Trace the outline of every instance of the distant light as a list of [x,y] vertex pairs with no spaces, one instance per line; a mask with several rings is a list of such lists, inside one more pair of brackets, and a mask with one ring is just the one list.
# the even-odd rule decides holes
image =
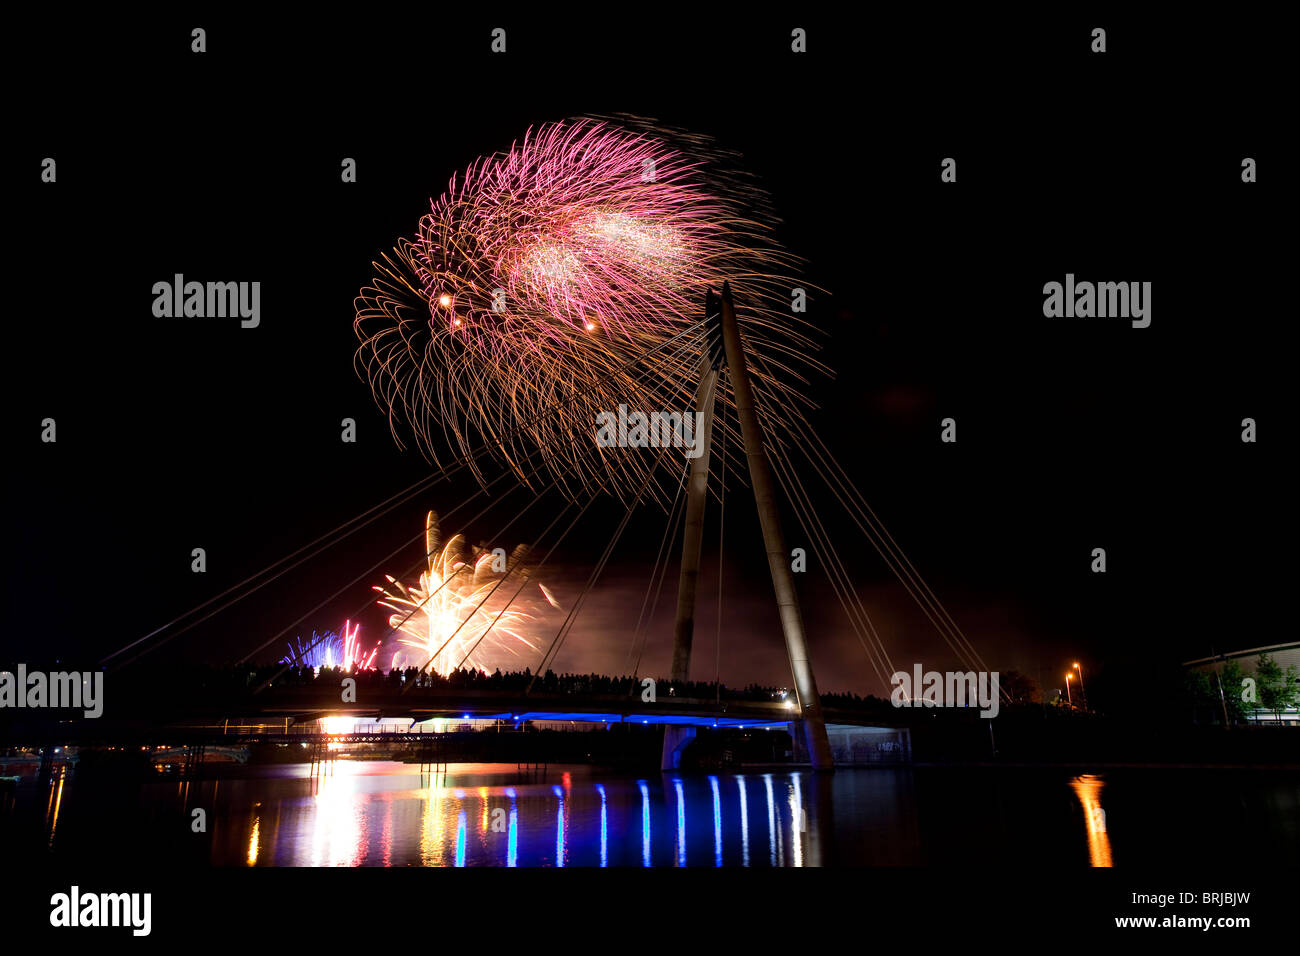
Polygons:
[[593,322],[587,322],[585,327],[588,332],[596,330],[596,324]]
[[471,715],[467,714],[463,714],[461,719],[469,719]]
[[794,701],[785,701],[785,707],[788,709],[794,709]]
[[449,307],[452,302],[452,297],[447,294],[442,294],[439,299],[439,304],[444,307]]

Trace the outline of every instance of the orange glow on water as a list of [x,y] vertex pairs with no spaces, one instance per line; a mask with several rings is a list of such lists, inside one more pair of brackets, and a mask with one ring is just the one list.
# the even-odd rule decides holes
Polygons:
[[1111,849],[1106,826],[1106,815],[1100,801],[1100,795],[1105,783],[1101,778],[1091,775],[1083,775],[1071,781],[1071,786],[1079,800],[1084,812],[1090,860],[1090,865],[1094,867],[1113,867]]
[[260,817],[255,816],[252,829],[249,840],[247,860],[249,866],[255,865],[257,860],[260,842]]

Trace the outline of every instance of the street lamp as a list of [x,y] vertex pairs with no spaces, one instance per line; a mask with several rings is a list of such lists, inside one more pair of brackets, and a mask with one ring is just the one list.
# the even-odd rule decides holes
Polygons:
[[1082,699],[1086,702],[1086,688],[1084,684],[1084,680],[1082,675],[1082,671],[1079,663],[1076,661],[1073,665],[1074,670],[1077,671],[1080,681]]
[[1072,707],[1072,695],[1070,689],[1070,681],[1072,680],[1073,674],[1068,671],[1066,675],[1067,685],[1067,699]]

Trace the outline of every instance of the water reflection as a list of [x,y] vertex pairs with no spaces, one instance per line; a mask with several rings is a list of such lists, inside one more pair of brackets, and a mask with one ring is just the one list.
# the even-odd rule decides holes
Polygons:
[[462,808],[458,813],[457,833],[455,866],[462,868],[465,864],[466,812]]
[[642,798],[642,856],[643,866],[647,867],[651,866],[651,823],[649,793],[647,781],[638,781],[638,785]]
[[[1295,775],[1201,774],[1190,787],[1186,775],[1107,773],[1105,777],[1066,772],[945,769],[845,771],[830,777],[806,772],[655,776],[637,781],[592,768],[520,773],[514,765],[455,765],[430,779],[405,764],[339,760],[333,775],[312,778],[306,765],[250,768],[216,780],[148,781],[131,790],[114,778],[96,778],[67,771],[20,788],[16,807],[0,813],[0,854],[21,848],[59,855],[93,851],[104,856],[172,853],[180,862],[240,866],[683,866],[960,865],[991,841],[1027,853],[1041,846],[1066,847],[1097,868],[1114,865],[1106,809],[1125,821],[1124,840],[1115,850],[1127,866],[1176,857],[1199,822],[1210,816],[1251,835],[1250,845],[1300,853],[1300,788]],[[191,805],[208,808],[210,839],[201,843],[159,839]],[[751,797],[766,802],[766,812],[750,807]]]
[[365,807],[360,795],[355,772],[358,766],[344,763],[339,769],[338,775],[319,778],[319,791],[314,795],[315,811],[310,820],[311,833],[309,858],[305,863],[312,866],[346,866],[357,865],[364,862],[365,837]]
[[556,813],[556,831],[555,864],[559,867],[564,867],[565,835],[565,811],[564,789],[556,784],[552,789],[558,803]]
[[793,854],[792,866],[803,867],[803,832],[807,830],[806,819],[802,806],[802,793],[800,785],[800,773],[794,773],[790,775],[791,783],[790,807],[792,824],[791,843]]
[[673,783],[676,794],[677,822],[676,866],[686,866],[686,820],[685,801],[683,793],[682,783],[681,779],[674,779]]
[[600,796],[601,801],[600,818],[601,822],[600,845],[600,864],[603,868],[608,865],[608,831],[607,808],[607,795],[603,784],[597,784],[596,789]]
[[736,779],[739,795],[739,803],[741,827],[742,851],[742,865],[746,867],[750,866],[749,845],[749,829],[745,776],[739,775]]
[[420,862],[426,866],[443,864],[444,835],[442,815],[443,789],[431,784],[419,791],[423,804],[420,833]]
[[65,782],[67,778],[67,766],[60,766],[57,779],[51,790],[51,808],[47,813],[49,836],[48,846],[53,847],[61,809]]
[[770,855],[770,865],[774,867],[778,864],[778,857],[779,847],[775,813],[775,801],[771,774],[764,774],[763,776],[766,792],[768,815],[769,847]]
[[715,866],[722,867],[722,840],[720,796],[718,778],[710,775],[709,779],[713,800],[713,810]]
[[[334,776],[275,780],[276,789],[304,788],[302,795],[283,793],[273,800],[245,807],[240,816],[240,865],[356,865],[505,866],[714,866],[754,864],[751,844],[766,842],[765,864],[803,866],[813,839],[813,815],[805,807],[804,774],[762,774],[767,810],[766,831],[751,832],[748,786],[753,777],[716,775],[631,781],[598,779],[584,770],[560,776],[562,783],[501,772],[421,778],[401,764],[340,762]],[[268,812],[270,802],[287,811],[283,822]]]
[[1100,803],[1100,796],[1105,784],[1101,778],[1093,775],[1082,775],[1071,781],[1071,786],[1083,808],[1090,862],[1092,867],[1112,867],[1111,847],[1106,825],[1106,814]]
[[514,787],[506,787],[505,792],[510,801],[508,833],[507,867],[517,867],[518,839],[518,819],[517,796]]
[[256,865],[259,848],[260,824],[260,816],[257,812],[257,805],[255,805],[253,817],[253,824],[249,839],[247,861],[250,866]]

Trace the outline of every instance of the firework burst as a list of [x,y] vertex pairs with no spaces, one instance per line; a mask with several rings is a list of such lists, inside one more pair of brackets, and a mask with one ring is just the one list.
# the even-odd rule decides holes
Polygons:
[[[774,243],[768,199],[735,165],[736,158],[700,137],[625,118],[568,120],[532,128],[507,151],[480,159],[454,178],[419,223],[417,233],[375,264],[378,275],[356,300],[357,361],[400,444],[405,430],[435,464],[442,448],[467,456],[482,449],[530,482],[544,472],[572,498],[604,490],[625,498],[662,459],[639,449],[597,447],[593,415],[623,406],[644,411],[691,410],[706,346],[700,322],[705,291],[730,280],[756,389],[777,420],[768,422],[779,441],[786,420],[809,407],[801,386],[809,369],[826,370],[806,356],[815,349],[791,303],[798,260]],[[718,401],[733,403],[728,388],[719,389]],[[632,362],[656,348],[652,360]]]
[[359,641],[360,625],[347,621],[341,634],[330,630],[322,637],[313,632],[311,640],[305,644],[300,637],[289,648],[289,653],[281,661],[298,667],[309,667],[316,669],[323,667],[340,667],[346,670],[373,670],[380,645],[378,641],[368,652],[362,648]]
[[[514,658],[522,662],[525,648],[536,653],[541,647],[525,632],[537,617],[517,607],[513,599],[526,572],[515,573],[522,564],[528,548],[517,546],[503,571],[497,562],[500,555],[469,547],[463,535],[457,535],[442,544],[436,513],[430,512],[426,520],[427,568],[416,587],[408,587],[387,574],[388,587],[374,586],[382,596],[379,604],[394,611],[388,625],[400,633],[399,643],[412,650],[396,653],[392,666],[429,667],[439,674],[448,674],[464,664],[487,673],[504,664],[509,670]],[[549,591],[539,583],[538,592],[552,608],[561,608]],[[498,588],[508,573],[515,578]]]

